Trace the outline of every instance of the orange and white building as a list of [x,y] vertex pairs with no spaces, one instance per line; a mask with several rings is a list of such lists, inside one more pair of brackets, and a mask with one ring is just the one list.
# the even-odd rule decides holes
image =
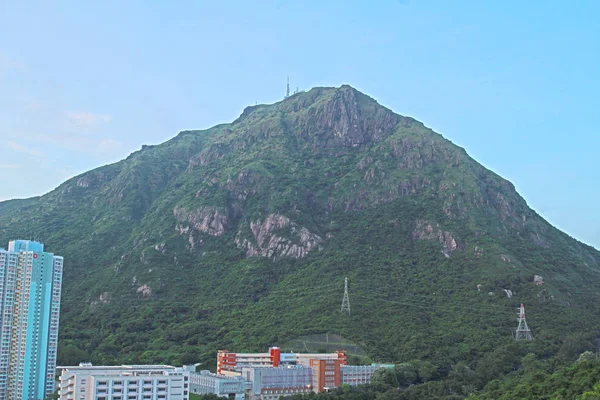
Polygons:
[[226,375],[231,373],[235,374],[239,374],[244,367],[274,367],[290,365],[301,365],[307,367],[311,367],[311,360],[338,360],[341,366],[346,364],[346,355],[344,351],[339,351],[332,353],[282,353],[279,347],[270,347],[268,353],[235,353],[224,350],[218,351],[217,360],[217,373]]
[[312,370],[312,378],[313,390],[316,392],[322,392],[323,390],[330,389],[340,386],[341,382],[341,376],[340,369],[342,364],[340,359],[310,359],[310,366]]
[[355,366],[347,365],[346,351],[337,351],[333,353],[284,353],[277,347],[270,347],[266,353],[235,353],[224,350],[218,351],[217,362],[217,376],[234,376],[244,380],[246,384],[245,394],[248,400],[276,400],[282,397],[306,393],[327,391],[345,383],[354,386],[369,383],[373,374],[377,369],[385,367],[392,369],[393,365],[385,365]]

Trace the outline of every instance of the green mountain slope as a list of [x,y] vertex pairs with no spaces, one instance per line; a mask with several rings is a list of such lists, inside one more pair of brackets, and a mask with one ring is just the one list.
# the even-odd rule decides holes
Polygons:
[[[597,326],[600,253],[557,230],[529,208],[510,183],[472,160],[466,152],[412,118],[399,116],[348,85],[337,88],[316,88],[272,105],[249,106],[236,121],[203,131],[186,131],[160,146],[145,146],[124,160],[77,176],[43,197],[0,203],[0,243],[16,237],[39,237],[50,250],[65,256],[60,359],[63,364],[89,359],[95,362],[212,362],[216,349],[257,350],[304,335],[334,332],[361,346],[371,358],[386,361],[426,358],[440,363],[471,362],[500,345],[509,343],[516,324],[516,306],[525,302],[536,342],[550,353],[557,351],[566,336],[576,331],[593,335]],[[340,314],[345,276],[350,280],[351,317]],[[534,284],[536,274],[544,283]]]

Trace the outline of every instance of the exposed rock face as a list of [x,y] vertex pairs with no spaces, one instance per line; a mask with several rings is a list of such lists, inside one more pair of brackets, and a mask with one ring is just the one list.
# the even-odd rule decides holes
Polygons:
[[185,208],[174,207],[173,213],[177,221],[187,223],[187,225],[177,225],[176,228],[182,235],[188,233],[190,227],[197,231],[206,233],[212,236],[221,236],[226,230],[228,223],[228,218],[227,211],[216,207],[202,207],[188,212]]
[[152,295],[152,291],[149,285],[142,285],[136,289],[136,293],[140,294],[143,297],[149,297]]
[[89,176],[85,176],[83,177],[78,179],[76,183],[77,186],[86,188],[90,186],[90,182],[91,180]]
[[212,147],[204,150],[194,156],[190,158],[188,165],[188,172],[191,171],[195,167],[199,165],[203,166],[220,159],[223,158],[226,151],[222,145],[216,145]]
[[346,90],[337,91],[331,101],[326,104],[321,114],[317,116],[316,122],[318,127],[324,130],[332,132],[336,138],[338,138],[346,144],[357,145],[375,140],[379,140],[383,135],[389,133],[395,126],[398,120],[396,115],[391,112],[386,113],[382,113],[372,120],[363,117],[359,104],[358,93],[353,89],[348,87]]
[[102,172],[94,171],[85,174],[79,177],[76,182],[76,186],[84,188],[95,187],[99,186],[106,181],[107,177]]
[[413,239],[438,240],[442,245],[444,250],[444,254],[448,255],[457,250],[461,250],[465,247],[463,244],[458,242],[454,236],[450,232],[442,230],[439,224],[417,219],[415,228],[413,232]]
[[[250,228],[254,240],[252,241],[241,237],[239,232],[234,242],[240,248],[245,248],[247,257],[258,256],[263,256],[275,259],[283,257],[303,258],[320,243],[324,240],[317,235],[312,233],[307,229],[298,225],[285,216],[277,214],[272,214],[262,221],[258,220],[250,223]],[[289,238],[284,238],[283,231],[284,229],[289,232]]]
[[545,238],[538,232],[532,232],[531,234],[531,238],[534,243],[538,246],[545,248],[548,248],[549,246]]
[[110,300],[110,294],[108,292],[104,292],[100,294],[99,298],[99,302],[104,303],[108,303]]
[[[341,86],[327,101],[319,107],[311,107],[321,94],[318,90],[300,97],[295,101],[286,106],[291,113],[290,118],[290,124],[301,128],[300,135],[304,137],[313,136],[317,138],[328,148],[339,147],[354,147],[371,142],[380,140],[393,131],[402,118],[383,107],[364,107],[365,102],[369,103],[374,101],[363,94],[348,86]],[[405,117],[406,123],[411,119]],[[300,116],[302,110],[306,111]]]

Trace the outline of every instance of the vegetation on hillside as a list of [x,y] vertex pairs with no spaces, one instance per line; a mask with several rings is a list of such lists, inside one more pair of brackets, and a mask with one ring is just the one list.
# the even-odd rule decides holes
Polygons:
[[[76,176],[43,197],[0,203],[0,241],[35,235],[44,241],[47,249],[65,257],[65,265],[58,364],[75,364],[84,360],[96,363],[215,363],[216,350],[255,351],[286,343],[298,337],[333,332],[359,346],[372,361],[403,363],[417,359],[434,365],[436,378],[475,373],[475,389],[516,367],[530,351],[542,360],[554,356],[568,358],[591,349],[597,328],[600,253],[552,227],[527,206],[511,184],[472,160],[466,152],[411,118],[396,115],[350,87],[319,88],[292,96],[279,104],[248,107],[238,120],[203,131],[187,131],[159,146],[146,146],[123,161]],[[519,344],[514,357],[497,354],[513,347],[512,331],[516,326],[516,308],[524,302],[535,339],[534,351]],[[350,280],[351,317],[339,313],[345,276]],[[497,371],[482,375],[481,365],[503,360]],[[436,388],[441,380],[433,378],[417,386]],[[534,285],[534,275],[542,276],[543,285]]]

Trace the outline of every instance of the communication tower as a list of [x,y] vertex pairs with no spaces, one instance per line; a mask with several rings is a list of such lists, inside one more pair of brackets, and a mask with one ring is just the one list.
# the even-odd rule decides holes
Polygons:
[[290,95],[290,91],[289,76],[287,78],[287,87],[286,94],[285,98],[287,99]]

